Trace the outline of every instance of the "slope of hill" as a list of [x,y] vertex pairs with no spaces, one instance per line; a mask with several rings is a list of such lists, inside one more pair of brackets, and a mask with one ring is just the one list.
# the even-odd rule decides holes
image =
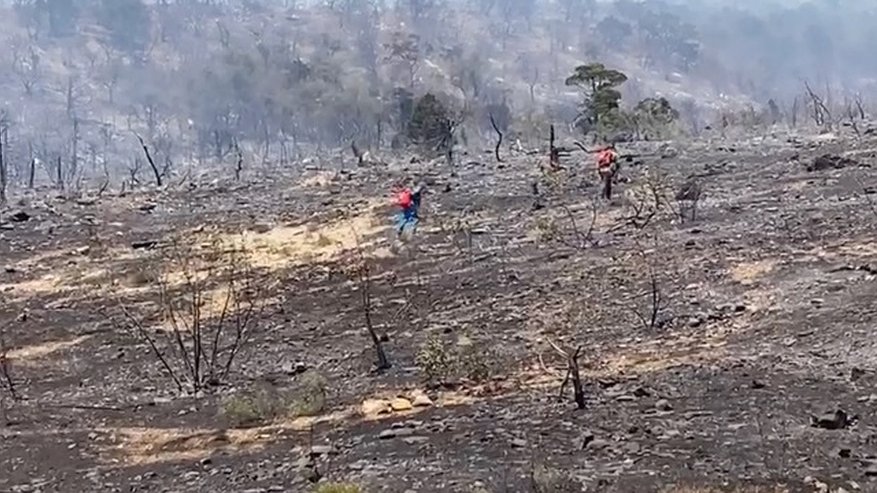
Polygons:
[[[12,491],[309,491],[330,481],[354,483],[364,492],[529,491],[714,492],[873,490],[873,423],[875,253],[872,167],[877,141],[759,139],[720,148],[679,142],[676,152],[640,144],[612,202],[590,200],[595,178],[574,166],[550,177],[539,174],[530,155],[507,156],[506,163],[409,163],[336,172],[281,173],[267,179],[148,191],[87,201],[48,199],[31,203],[0,228],[0,341],[4,345],[0,383],[0,489]],[[410,243],[394,244],[385,196],[388,184],[415,179],[429,183],[422,223]],[[695,218],[681,221],[673,194],[694,173],[705,191]],[[564,378],[569,362],[557,349],[578,355],[585,409],[577,409]],[[210,372],[212,357],[202,358],[204,379],[193,379],[195,346],[222,361],[238,347],[229,372]],[[375,349],[366,329],[373,328],[392,366],[375,372]],[[857,160],[828,160],[825,168],[807,171],[814,157],[843,150]],[[194,329],[211,342],[197,346]],[[534,181],[541,197],[528,195]]]

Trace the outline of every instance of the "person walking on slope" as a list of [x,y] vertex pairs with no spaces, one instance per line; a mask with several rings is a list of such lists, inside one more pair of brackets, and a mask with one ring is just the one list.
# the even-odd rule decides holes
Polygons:
[[584,151],[588,153],[594,153],[596,164],[598,174],[603,185],[602,197],[608,200],[611,200],[612,184],[614,177],[618,170],[618,155],[613,144],[607,145],[595,151],[590,151],[581,144],[577,142],[575,143]]
[[597,170],[603,185],[603,197],[609,201],[611,198],[611,189],[613,179],[618,167],[618,155],[613,146],[609,145],[598,151],[596,157]]
[[412,190],[406,187],[397,193],[395,201],[395,205],[399,206],[402,210],[397,215],[395,230],[397,234],[397,238],[401,237],[406,227],[410,227],[413,231],[419,221],[418,213],[420,208],[423,189],[423,186],[419,185]]

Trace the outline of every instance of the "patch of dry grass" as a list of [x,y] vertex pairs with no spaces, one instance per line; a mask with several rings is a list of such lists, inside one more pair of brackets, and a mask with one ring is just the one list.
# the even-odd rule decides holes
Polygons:
[[164,428],[115,428],[106,430],[117,445],[114,450],[126,465],[144,465],[167,462],[202,459],[220,451],[229,452],[251,452],[261,449],[273,438],[260,429],[238,430]]
[[[247,253],[248,261],[255,267],[276,270],[292,266],[332,260],[357,247],[374,247],[366,238],[378,234],[387,228],[387,220],[374,212],[383,204],[384,200],[374,199],[365,206],[361,207],[362,211],[346,217],[320,223],[310,223],[306,225],[276,227],[264,232],[247,231],[240,233],[222,235],[210,239],[226,244],[237,245]],[[380,256],[387,252],[375,252]]]
[[604,358],[602,366],[605,374],[634,373],[645,373],[661,371],[672,367],[721,360],[726,354],[726,342],[722,336],[712,336],[696,337],[686,336],[668,340],[663,338],[659,340],[631,348],[623,348]]
[[357,485],[349,483],[325,483],[318,486],[314,491],[316,493],[362,493],[363,490]]
[[752,262],[742,262],[735,265],[730,269],[730,275],[733,280],[744,285],[753,285],[757,280],[774,271],[779,261],[775,259],[765,259]]
[[299,186],[305,188],[323,188],[329,186],[337,179],[338,173],[331,171],[317,171],[308,176],[305,177],[299,181]]
[[[366,239],[384,231],[389,225],[388,219],[375,212],[387,203],[383,198],[375,198],[358,207],[349,216],[320,223],[309,222],[305,225],[276,227],[263,232],[247,231],[236,233],[212,234],[197,230],[185,235],[187,245],[199,252],[217,248],[236,248],[245,254],[245,260],[253,267],[277,270],[293,266],[332,260],[360,246],[369,250],[368,255],[377,258],[391,257],[393,253],[385,247],[378,247]],[[161,251],[132,251],[128,246],[107,248],[102,256],[82,257],[80,262],[70,265],[65,262],[71,254],[69,250],[56,250],[36,254],[11,266],[27,272],[38,266],[53,267],[50,272],[23,281],[0,284],[0,292],[6,292],[13,301],[22,301],[44,295],[77,292],[112,284],[126,291],[139,292],[152,289],[151,283],[130,282],[131,273],[122,271],[120,265],[130,261],[141,261],[148,256],[161,256]],[[177,286],[184,281],[182,272],[169,272],[164,274],[169,287]],[[208,265],[195,266],[196,271],[206,270]]]
[[[257,452],[271,443],[284,439],[283,433],[287,431],[302,432],[309,431],[315,426],[354,426],[363,421],[371,421],[398,417],[393,415],[384,415],[365,418],[360,415],[357,407],[351,407],[315,416],[290,417],[275,420],[272,424],[242,429],[202,428],[145,428],[125,427],[90,430],[107,434],[115,445],[104,451],[104,460],[122,466],[155,464],[182,461],[196,461],[219,452],[234,454]],[[450,393],[438,401],[440,406],[464,405],[473,402],[472,398],[461,394]],[[430,408],[414,408],[409,414]],[[51,429],[40,434],[54,434]]]
[[39,361],[56,353],[79,345],[92,337],[90,336],[80,336],[72,339],[52,341],[29,345],[10,350],[7,355],[8,359],[18,365],[24,365],[26,366],[35,364]]

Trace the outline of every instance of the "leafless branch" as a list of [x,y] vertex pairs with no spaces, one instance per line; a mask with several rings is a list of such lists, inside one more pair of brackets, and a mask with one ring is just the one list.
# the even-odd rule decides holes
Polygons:
[[[237,249],[214,244],[211,251],[201,257],[175,246],[169,254],[168,264],[181,273],[182,280],[172,288],[167,276],[161,276],[155,281],[159,293],[158,314],[167,327],[163,330],[149,330],[141,317],[134,316],[122,303],[119,308],[124,317],[126,328],[149,345],[152,352],[179,391],[198,392],[208,387],[220,385],[228,379],[241,352],[251,341],[265,307],[262,283],[241,256]],[[220,312],[213,314],[204,312],[203,305],[218,306]],[[211,289],[211,283],[218,283],[218,289]],[[164,341],[154,334],[163,334]]]
[[584,393],[578,360],[582,349],[580,345],[571,355],[549,339],[548,342],[559,355],[564,358],[567,363],[567,372],[563,382],[560,388],[560,397],[562,400],[566,384],[571,380],[574,388],[574,399],[577,405],[578,409],[585,409],[586,405]]
[[821,97],[813,91],[806,79],[804,82],[805,88],[811,101],[812,107],[812,117],[816,125],[821,126],[827,126],[830,131],[832,124],[832,117],[829,109]]
[[387,356],[380,338],[374,326],[372,318],[373,307],[371,285],[371,266],[366,257],[360,242],[359,236],[355,230],[353,232],[357,246],[354,252],[355,257],[351,265],[348,266],[356,281],[360,295],[361,304],[367,330],[375,349],[377,358],[377,370],[382,371],[390,369],[392,365]]

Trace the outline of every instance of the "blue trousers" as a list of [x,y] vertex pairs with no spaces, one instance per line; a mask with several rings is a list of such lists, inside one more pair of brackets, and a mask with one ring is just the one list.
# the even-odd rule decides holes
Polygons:
[[410,208],[404,210],[396,216],[396,224],[395,228],[397,235],[401,235],[404,231],[405,227],[410,225],[411,228],[414,228],[419,220],[417,216],[417,212],[414,208]]

